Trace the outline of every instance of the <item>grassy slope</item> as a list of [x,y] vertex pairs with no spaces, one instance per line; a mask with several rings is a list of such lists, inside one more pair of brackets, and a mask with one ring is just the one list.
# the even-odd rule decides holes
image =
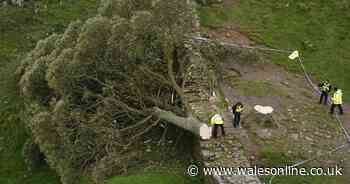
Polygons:
[[[350,75],[346,74],[350,72],[350,53],[346,51],[350,50],[350,13],[348,10],[350,2],[345,0],[344,1],[332,0],[328,1],[320,0],[311,0],[307,1],[299,0],[294,1],[286,0],[242,0],[233,7],[217,5],[210,7],[204,7],[200,9],[200,16],[202,25],[206,28],[234,24],[238,24],[244,33],[259,44],[263,44],[272,47],[292,50],[297,49],[301,51],[306,66],[316,80],[328,78],[336,85],[345,90],[345,100],[350,102],[350,93],[346,92],[350,90]],[[331,184],[336,183],[345,183],[340,178],[330,177],[309,177],[276,177],[272,182],[287,184],[301,183],[320,184],[327,183]],[[283,55],[270,54],[271,60],[277,64],[281,65],[292,71],[300,71],[298,67],[294,62],[288,61],[287,57]],[[268,182],[269,177],[263,179]]]
[[161,150],[165,148],[157,147],[153,147],[152,152],[145,155],[146,160],[148,159],[151,163],[145,163],[145,165],[138,165],[137,167],[129,169],[127,175],[112,177],[107,180],[106,184],[198,184],[202,183],[203,178],[199,177],[191,177],[185,174],[185,169],[190,163],[182,160],[188,160],[180,157],[180,155],[174,156],[178,154],[176,150]]
[[[350,75],[346,74],[350,72],[350,54],[348,51],[350,48],[350,13],[348,9],[350,6],[350,2],[345,0],[332,0],[328,1],[320,0],[311,0],[307,1],[299,0],[294,1],[286,0],[243,0],[236,3],[236,7],[224,7],[218,6],[201,9],[201,21],[204,26],[219,26],[225,24],[239,24],[244,32],[252,39],[262,44],[273,47],[293,50],[296,49],[300,50],[304,58],[307,69],[310,71],[315,79],[320,79],[329,78],[331,82],[345,90],[345,101],[350,101],[350,85]],[[294,71],[299,70],[293,62],[287,60],[285,56],[279,55],[272,55],[272,60],[276,63],[284,66]]]
[[133,175],[129,176],[125,176],[115,177],[108,180],[106,184],[198,184],[201,182],[199,178],[193,177],[195,178],[184,177],[178,174],[170,174],[166,172],[162,171],[164,172],[154,172],[140,173]]
[[109,184],[132,184],[130,183],[137,184],[160,184],[164,183],[169,184],[175,184],[184,183],[184,179],[175,175],[161,174],[140,174],[142,175],[137,175],[130,177],[131,176],[119,177],[113,178],[106,183]]

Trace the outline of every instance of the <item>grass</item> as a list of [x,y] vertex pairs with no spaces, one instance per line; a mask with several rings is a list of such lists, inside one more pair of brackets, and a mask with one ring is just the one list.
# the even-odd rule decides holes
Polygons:
[[143,174],[130,176],[118,177],[110,179],[107,183],[108,184],[131,184],[129,183],[138,184],[152,184],[156,183],[161,184],[175,184],[184,183],[184,178],[180,177],[176,175],[164,174],[152,174],[146,173],[148,174]]
[[271,84],[267,82],[263,81],[236,81],[232,83],[231,82],[232,87],[238,89],[241,94],[242,95],[246,96],[250,96],[263,97],[272,95],[277,96],[286,96],[287,94],[278,87]]
[[127,176],[115,177],[110,179],[105,183],[108,184],[157,184],[190,184],[199,183],[199,182],[198,178],[190,178],[176,174],[162,173],[152,173],[146,172],[148,173],[143,173],[135,175]]
[[[339,184],[339,181],[340,183],[339,177],[331,176],[305,176],[301,177],[293,176],[276,176],[272,181],[273,184],[302,184],[326,184]],[[270,179],[270,177],[263,177],[262,181],[266,183],[269,183]],[[341,183],[347,183],[345,179],[340,179],[342,180]]]
[[[298,49],[301,53],[305,63],[306,67],[315,79],[319,80],[327,78],[335,85],[343,89],[345,93],[344,97],[346,101],[350,102],[350,93],[346,93],[350,90],[350,75],[346,74],[350,72],[349,52],[350,46],[350,39],[349,35],[350,29],[350,13],[348,9],[350,6],[350,2],[345,0],[329,0],[331,1],[315,0],[306,1],[300,0],[293,1],[287,0],[247,0],[236,3],[234,7],[217,5],[200,9],[200,15],[202,26],[209,27],[236,24],[240,25],[241,31],[259,44],[263,44],[267,46],[292,50]],[[273,54],[270,59],[275,63],[283,66],[290,70],[296,71],[300,71],[295,62],[288,61],[287,55],[279,55]]]
[[[306,184],[325,184],[323,183],[332,184],[348,183],[346,179],[346,176],[277,176],[273,178],[272,183],[275,184],[297,184],[301,183]],[[262,159],[264,168],[265,167],[277,167],[275,166],[283,167],[287,165],[291,165],[292,163],[287,162],[287,160],[293,160],[287,156],[280,150],[271,146],[266,146],[266,147],[259,151],[258,155]],[[265,177],[261,177],[262,182],[269,183],[271,176],[263,176]],[[307,169],[305,170],[309,172],[312,167],[310,166],[304,165],[300,167]]]
[[258,153],[259,158],[261,159],[264,166],[269,167],[284,166],[290,164],[289,161],[289,160],[293,160],[287,156],[284,151],[274,147],[270,146],[265,146],[267,147],[262,148]]
[[[61,33],[70,22],[77,19],[85,19],[96,13],[97,5],[99,1],[95,0],[76,0],[78,1],[63,0],[61,6],[57,1],[48,3],[44,0],[40,1],[37,1],[37,7],[41,7],[38,13],[34,13],[34,5],[29,5],[25,8],[19,8],[10,6],[6,7],[0,7],[0,30],[1,36],[0,43],[0,60],[2,64],[5,61],[11,61],[14,57],[20,53],[25,53],[34,47],[37,41],[55,32]],[[47,3],[47,9],[45,7]]]
[[157,143],[153,143],[151,147],[152,152],[147,153],[143,155],[143,159],[151,163],[144,162],[134,166],[129,169],[126,175],[111,177],[107,180],[105,184],[171,184],[199,184],[203,183],[203,179],[201,176],[191,177],[187,175],[186,168],[192,163],[189,158],[190,156],[187,154],[183,154],[183,150],[189,150],[189,146],[190,147],[194,146],[189,142],[182,144],[181,148],[174,149],[168,146],[169,145],[158,146]]

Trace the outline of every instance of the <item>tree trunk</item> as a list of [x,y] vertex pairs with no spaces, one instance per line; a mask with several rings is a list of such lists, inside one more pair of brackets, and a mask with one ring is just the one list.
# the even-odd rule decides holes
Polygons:
[[206,124],[201,122],[197,119],[191,116],[185,118],[183,117],[178,116],[175,114],[169,111],[162,110],[155,106],[154,111],[154,115],[155,115],[159,118],[177,126],[193,133],[198,136],[200,136],[201,139],[205,140],[210,139],[211,135],[211,128]]
[[174,89],[179,96],[182,102],[185,109],[184,108],[184,113],[185,111],[186,115],[190,112],[191,108],[190,108],[188,103],[185,97],[183,90],[178,84],[175,77],[174,72],[174,67],[173,69],[174,62],[173,57],[173,53],[172,53],[175,48],[174,47],[172,44],[168,44],[163,46],[164,57],[166,62],[167,62],[168,72],[168,76],[170,79],[170,81]]

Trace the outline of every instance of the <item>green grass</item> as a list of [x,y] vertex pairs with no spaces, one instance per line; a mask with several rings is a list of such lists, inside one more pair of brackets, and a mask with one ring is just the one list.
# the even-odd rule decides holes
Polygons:
[[[202,24],[207,27],[234,24],[239,24],[242,32],[258,43],[263,44],[267,46],[292,50],[296,49],[300,50],[305,62],[306,67],[315,79],[322,79],[326,78],[330,79],[332,83],[344,89],[345,101],[350,101],[350,93],[346,93],[350,90],[350,75],[347,74],[350,72],[349,52],[350,46],[350,11],[348,11],[350,5],[350,1],[342,0],[331,0],[327,1],[321,0],[312,0],[308,1],[300,0],[293,1],[287,0],[246,0],[235,3],[235,7],[229,7],[215,6],[200,9],[200,16]],[[294,62],[288,60],[286,55],[280,55],[272,54],[271,58],[274,63],[284,66],[294,71],[301,71]]]
[[[344,177],[328,176],[277,176],[272,180],[272,184],[332,184],[347,183]],[[262,180],[263,182],[268,183],[269,183],[270,179],[270,177],[263,177]]]
[[263,166],[268,167],[274,167],[278,166],[282,167],[286,165],[291,164],[289,161],[289,160],[293,160],[287,156],[283,150],[281,150],[278,148],[276,148],[271,146],[267,146],[263,148],[258,152],[258,155],[261,160],[262,160]]
[[229,22],[233,19],[233,17],[231,13],[233,11],[233,7],[227,7],[215,5],[214,6],[208,7],[206,6],[200,7],[200,17],[201,25],[205,27],[216,27],[221,26]]
[[[346,179],[346,176],[276,176],[272,181],[273,184],[325,184],[325,183],[329,184],[333,184],[348,183]],[[258,156],[259,156],[263,163],[263,167],[275,167],[277,166],[282,167],[293,164],[293,163],[288,162],[287,160],[292,160],[292,159],[285,155],[285,153],[278,149],[270,146],[267,146],[258,152]],[[261,177],[262,182],[269,183],[271,176],[263,176],[265,177]],[[310,171],[311,167],[306,165],[307,166],[304,165],[300,167],[306,168],[306,171]]]
[[196,178],[190,178],[176,174],[162,173],[152,173],[146,172],[148,173],[144,173],[135,175],[128,176],[116,177],[110,179],[105,183],[108,184],[190,184],[199,183],[198,179]]
[[[19,8],[10,6],[6,7],[0,7],[0,35],[1,33],[0,42],[0,59],[1,63],[12,59],[19,53],[27,52],[34,47],[37,41],[55,32],[63,32],[65,27],[72,21],[78,19],[85,19],[96,13],[98,1],[96,0],[79,0],[75,1],[67,0],[62,1],[62,6],[57,1],[46,3],[47,1],[43,0],[41,1],[37,1],[37,6],[41,7],[38,13],[34,13],[34,5],[30,5],[25,8]],[[45,4],[47,4],[47,9],[45,9]]]
[[[285,154],[287,151],[280,149],[280,146],[266,146],[262,148],[262,149],[258,151],[259,163],[260,167],[272,167],[274,168],[279,167],[283,167],[295,164],[295,162],[290,162],[293,160],[304,160],[303,155],[298,156],[299,159],[294,158],[294,156],[289,156]],[[314,176],[308,175],[310,176],[278,176],[274,177],[272,184],[277,184],[326,184],[324,183],[331,184],[343,184],[348,183],[347,175],[339,176]],[[299,167],[307,169],[305,170],[309,172],[311,168],[316,166],[309,164],[304,164]],[[271,176],[264,176],[260,178],[262,182],[269,183]]]

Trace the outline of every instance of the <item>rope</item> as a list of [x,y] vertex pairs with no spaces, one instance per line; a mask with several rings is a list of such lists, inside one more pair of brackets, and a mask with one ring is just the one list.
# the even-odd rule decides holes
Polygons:
[[298,60],[299,65],[303,71],[304,75],[305,78],[308,83],[313,90],[320,95],[321,93],[316,85],[312,82],[311,78],[307,72],[303,63],[300,56],[299,55]]
[[[301,161],[291,166],[292,167],[296,167],[306,163],[310,162],[326,155],[329,155],[342,149],[350,145],[350,137],[348,132],[343,125],[342,121],[340,119],[338,114],[336,114],[335,117],[344,134],[346,139],[347,139],[347,143],[337,147],[326,154],[317,156],[314,157],[306,160]],[[300,56],[298,58],[298,62],[302,70],[303,70],[304,76],[306,80],[310,86],[316,93],[321,94],[321,92],[318,88],[312,81],[310,76],[307,72],[305,67]],[[275,175],[271,177],[269,181],[269,184],[272,184],[272,181],[275,177]],[[330,102],[329,100],[328,102]]]
[[[335,148],[327,153],[326,153],[322,155],[316,156],[307,160],[301,161],[289,167],[292,167],[290,168],[296,167],[301,165],[312,161],[327,155],[331,155],[331,154],[340,150],[350,145],[350,144],[346,143],[347,144],[344,144]],[[269,183],[270,184],[272,184],[273,179],[277,176],[275,175],[274,175],[270,178]]]
[[[293,51],[281,49],[277,49],[264,47],[261,47],[247,46],[236,43],[220,42],[215,41],[210,39],[198,36],[193,36],[195,37],[191,37],[192,40],[200,42],[211,43],[218,43],[219,45],[228,46],[239,48],[268,51],[284,53],[289,53],[293,52]],[[306,80],[310,86],[317,94],[321,94],[320,90],[318,89],[317,85],[314,84],[304,65],[300,56],[298,58],[299,67],[300,66],[304,74],[304,76]],[[336,113],[335,117],[345,137],[350,144],[350,136],[348,132],[343,125],[343,123],[340,119],[339,115],[337,114]]]
[[314,157],[307,160],[301,161],[291,166],[292,167],[296,167],[301,165],[312,161],[317,159],[318,158],[323,157],[321,156],[329,155],[342,149],[349,145],[350,144],[346,143],[333,149],[327,153],[324,154],[319,156],[314,156]]
[[[301,57],[298,57],[299,64],[301,67],[304,73],[304,75],[306,79],[309,84],[313,89],[313,90],[319,94],[321,94],[321,92],[317,87],[312,81],[311,78],[307,72],[304,65],[303,64]],[[340,119],[339,115],[337,114],[336,113],[335,118],[336,120],[344,134],[348,142],[350,143],[350,136],[348,132],[343,125],[343,123]],[[328,102],[330,102],[329,100]]]
[[348,132],[343,125],[342,121],[340,119],[339,115],[337,114],[336,113],[335,118],[337,121],[342,130],[346,137],[349,144],[350,144],[350,136]]
[[[310,162],[326,155],[329,155],[342,149],[350,145],[350,136],[348,132],[343,125],[343,123],[340,118],[338,114],[337,115],[336,113],[335,118],[337,121],[339,126],[343,132],[344,135],[347,140],[347,143],[343,144],[344,145],[339,146],[325,154],[316,156],[309,159],[298,162],[292,165],[291,167],[296,167],[306,163]],[[217,43],[224,46],[228,46],[247,49],[254,49],[259,50],[276,52],[285,53],[290,53],[294,51],[278,49],[262,47],[245,46],[240,44],[235,43],[219,42],[215,42]],[[313,82],[304,65],[302,61],[301,56],[299,56],[298,59],[298,63],[302,70],[304,74],[304,76],[307,82],[312,89],[312,90],[318,94],[321,94],[321,92],[317,86]],[[191,39],[195,41],[202,42],[211,43],[216,41],[214,41],[203,37],[191,37]],[[276,177],[275,175],[270,178],[269,183],[270,184],[272,184],[272,180]]]
[[196,36],[195,37],[191,37],[192,40],[200,42],[213,43],[218,43],[219,45],[228,46],[239,48],[260,50],[267,51],[271,51],[283,53],[290,53],[293,51],[277,49],[264,47],[260,47],[248,46],[236,43],[220,42],[214,41],[210,39],[202,37]]

